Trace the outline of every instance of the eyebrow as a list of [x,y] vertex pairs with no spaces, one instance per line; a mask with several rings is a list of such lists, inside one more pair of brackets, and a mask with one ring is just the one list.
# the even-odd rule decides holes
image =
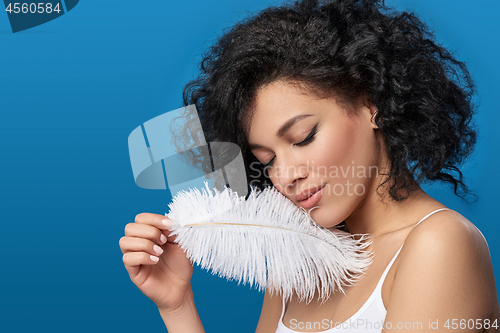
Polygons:
[[[310,114],[301,114],[303,115],[298,115],[288,120],[281,126],[277,132],[277,136],[281,138],[285,135],[285,134],[293,125],[301,120],[314,115]],[[263,148],[263,146],[256,144],[250,144],[249,146],[250,150]]]

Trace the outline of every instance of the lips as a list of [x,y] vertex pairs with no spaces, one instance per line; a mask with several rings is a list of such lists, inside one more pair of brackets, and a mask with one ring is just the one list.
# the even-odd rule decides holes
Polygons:
[[319,188],[312,188],[302,192],[295,198],[302,199],[303,200],[299,200],[299,204],[305,209],[310,209],[314,207],[318,204],[322,197],[323,189],[326,184]]
[[301,202],[299,201],[303,201],[307,199],[323,188],[326,184],[323,185],[318,187],[313,187],[303,191],[299,194],[295,196],[296,201]]

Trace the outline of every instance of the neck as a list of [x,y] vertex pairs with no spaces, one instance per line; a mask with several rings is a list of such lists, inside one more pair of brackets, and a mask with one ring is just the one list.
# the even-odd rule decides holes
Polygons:
[[387,193],[388,185],[379,189],[379,193],[386,193],[384,198],[373,189],[368,196],[352,213],[345,221],[346,226],[350,233],[355,234],[362,234],[366,233],[370,234],[374,237],[380,235],[392,232],[415,224],[433,207],[440,208],[445,206],[435,200],[427,194],[416,184],[416,189],[410,193],[407,199],[399,202],[392,200]]

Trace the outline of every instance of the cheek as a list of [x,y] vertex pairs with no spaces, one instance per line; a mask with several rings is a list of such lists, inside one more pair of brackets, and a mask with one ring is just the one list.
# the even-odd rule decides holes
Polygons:
[[319,209],[311,211],[312,218],[320,225],[326,228],[330,228],[334,227],[346,219],[354,209],[363,195],[366,193],[366,179],[362,179],[358,178],[357,170],[363,162],[359,161],[361,145],[358,144],[358,138],[353,135],[344,135],[344,133],[336,133],[331,139],[321,143],[317,150],[314,168],[312,169],[314,182],[318,184],[323,183],[327,183],[324,192],[322,204]]
[[358,142],[358,137],[355,135],[356,131],[352,126],[346,126],[341,130],[333,131],[324,136],[316,145],[310,160],[314,161],[312,171],[318,176],[327,177],[331,174],[336,174],[337,170],[341,176],[342,174],[341,170],[346,170],[346,168],[352,168],[352,165],[357,163],[356,156],[361,148]]

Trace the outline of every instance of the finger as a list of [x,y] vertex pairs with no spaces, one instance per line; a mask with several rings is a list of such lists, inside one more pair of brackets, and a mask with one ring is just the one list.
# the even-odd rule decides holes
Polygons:
[[124,265],[128,272],[131,277],[136,277],[139,272],[141,265],[155,265],[160,259],[156,256],[150,255],[149,253],[141,252],[128,252],[123,255],[123,261]]
[[175,240],[177,236],[178,235],[171,235],[171,231],[164,231],[163,233],[166,235],[167,239],[167,243],[173,243],[178,244],[175,241]]
[[120,239],[119,243],[123,254],[130,252],[145,252],[155,256],[160,256],[165,250],[153,242],[147,239],[143,238],[127,236],[125,236]]
[[158,244],[162,245],[167,242],[167,238],[165,234],[163,234],[161,230],[151,225],[145,224],[134,223],[130,223],[125,226],[125,236],[137,237],[142,238],[148,239]]
[[172,224],[171,220],[167,217],[163,215],[148,213],[141,213],[136,216],[135,221],[137,223],[142,224],[146,224],[154,226],[161,230],[170,230]]

